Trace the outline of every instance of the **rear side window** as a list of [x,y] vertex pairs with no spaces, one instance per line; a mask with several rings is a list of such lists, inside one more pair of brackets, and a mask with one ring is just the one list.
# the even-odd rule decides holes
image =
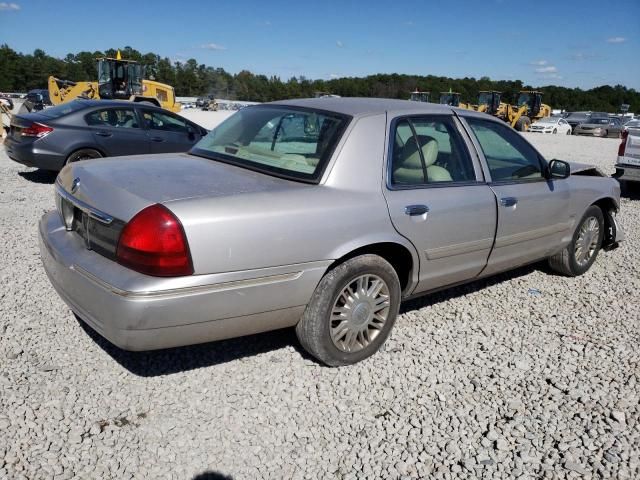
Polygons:
[[231,162],[237,165],[295,179],[313,182],[317,182],[332,153],[349,121],[348,117],[335,113],[316,110],[274,105],[261,105],[242,109],[219,125],[196,145],[191,153]]
[[395,186],[413,186],[449,182],[471,182],[476,180],[472,162],[451,118],[443,116],[431,116],[402,119],[397,123],[395,128],[391,167],[391,183]]
[[128,128],[139,128],[138,121],[133,109],[123,108],[119,109],[106,109],[98,110],[89,114],[85,117],[88,125],[91,126],[107,127]]
[[480,145],[491,173],[492,181],[515,181],[538,180],[543,178],[541,159],[535,150],[517,133],[509,127],[493,121],[480,120],[475,118],[466,118]]

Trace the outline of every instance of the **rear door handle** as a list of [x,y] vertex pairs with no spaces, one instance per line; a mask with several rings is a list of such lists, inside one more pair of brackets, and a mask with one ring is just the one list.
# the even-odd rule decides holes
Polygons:
[[429,212],[429,207],[425,205],[409,205],[405,207],[405,215],[416,216],[425,214]]
[[504,197],[500,199],[500,202],[501,206],[506,207],[511,207],[516,205],[517,203],[517,198],[515,197]]
[[162,142],[165,140],[161,137],[151,137],[151,141],[156,142]]
[[112,133],[107,131],[97,131],[96,134],[97,135],[104,137],[111,137],[112,135]]

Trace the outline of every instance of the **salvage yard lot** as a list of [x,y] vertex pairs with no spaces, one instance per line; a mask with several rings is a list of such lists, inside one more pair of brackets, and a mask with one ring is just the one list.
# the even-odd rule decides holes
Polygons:
[[[112,346],[79,322],[53,290],[40,264],[36,224],[43,212],[54,208],[53,176],[11,162],[0,148],[0,258],[0,478],[191,478],[209,471],[235,478],[470,478],[577,478],[581,477],[640,478],[640,192],[622,199],[620,222],[628,238],[617,251],[601,252],[593,267],[581,278],[558,277],[539,264],[405,303],[385,350],[361,363],[338,369],[323,367],[304,354],[290,330],[159,352],[127,353]],[[546,157],[596,164],[611,175],[619,141],[614,139],[525,134]]]

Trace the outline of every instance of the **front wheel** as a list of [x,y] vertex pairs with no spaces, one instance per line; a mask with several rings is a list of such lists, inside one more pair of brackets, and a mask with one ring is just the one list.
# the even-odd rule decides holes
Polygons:
[[80,149],[70,154],[65,163],[65,165],[75,162],[83,160],[99,158],[103,157],[101,153],[93,149]]
[[397,273],[387,261],[376,255],[366,254],[349,259],[328,272],[322,279],[316,288],[302,318],[296,326],[296,333],[301,344],[309,353],[322,362],[330,366],[349,365],[360,361],[374,354],[386,340],[392,328],[398,313],[401,299],[401,290]]
[[577,227],[570,243],[567,247],[557,254],[549,258],[549,264],[552,269],[557,272],[569,276],[579,276],[586,272],[594,262],[601,247],[604,234],[604,219],[602,211],[599,207],[593,205],[588,208]]
[[569,128],[566,132],[566,135],[570,135],[572,134],[572,130],[570,129]]
[[554,129],[552,133],[555,134],[557,134],[557,129]]
[[526,116],[522,116],[516,123],[515,127],[517,131],[524,132],[528,131],[531,124],[531,122],[530,118]]

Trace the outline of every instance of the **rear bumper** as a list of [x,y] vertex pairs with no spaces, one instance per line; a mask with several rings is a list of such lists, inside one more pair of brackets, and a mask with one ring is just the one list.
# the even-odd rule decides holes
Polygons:
[[38,168],[46,170],[57,171],[61,170],[64,165],[66,158],[62,155],[50,151],[46,149],[41,148],[40,140],[21,142],[14,141],[11,136],[7,136],[4,142],[5,150],[10,159],[25,166]]
[[636,166],[625,164],[618,163],[615,165],[616,171],[614,177],[620,181],[625,181],[640,182],[640,166]]
[[162,279],[143,275],[121,266],[85,248],[79,236],[65,230],[56,211],[42,216],[39,227],[40,251],[45,270],[53,286],[69,307],[93,329],[115,345],[126,350],[149,350],[187,345],[246,335],[295,325],[301,316],[315,287],[326,269],[326,262],[316,262],[262,270]]

